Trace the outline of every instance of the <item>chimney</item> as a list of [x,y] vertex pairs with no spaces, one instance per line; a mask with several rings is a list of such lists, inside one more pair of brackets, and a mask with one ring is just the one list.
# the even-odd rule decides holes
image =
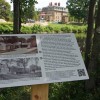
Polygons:
[[51,3],[49,3],[49,6],[51,6]]
[[51,3],[50,1],[49,6],[52,6],[52,2]]
[[52,7],[52,3],[51,1],[51,5]]
[[59,1],[58,6],[60,6],[60,2]]
[[57,3],[55,3],[55,6],[57,6]]

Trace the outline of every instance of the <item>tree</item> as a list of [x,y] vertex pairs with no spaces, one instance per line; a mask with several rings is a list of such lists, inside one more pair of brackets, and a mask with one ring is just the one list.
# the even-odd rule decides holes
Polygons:
[[27,19],[33,19],[34,17],[35,15],[36,17],[35,13],[36,15],[35,11],[35,7],[34,4],[36,3],[38,3],[34,0],[34,3],[33,0],[29,0],[26,4],[25,0],[23,0],[23,2],[21,4],[21,9],[22,7],[21,13],[21,17],[22,21],[25,21],[25,23]]
[[26,72],[26,68],[29,60],[31,59],[29,58],[18,58],[18,62],[17,60],[18,64],[21,64],[23,66],[24,70],[24,72]]
[[14,13],[13,18],[14,19],[13,22],[13,33],[16,34],[20,33],[20,0],[13,0],[13,7],[14,11],[13,9]]
[[84,19],[85,22],[87,20],[88,8],[89,4],[89,0],[68,0],[66,4],[67,4],[67,7],[71,16],[72,16],[79,20]]
[[[31,14],[32,12],[31,11],[34,11],[34,4],[38,2],[36,0],[13,0],[13,6],[14,6],[14,25],[13,26],[15,26],[13,27],[14,28],[14,34],[17,34],[20,33],[20,29],[21,29],[21,22],[22,22],[22,18],[26,20],[28,17],[32,17],[33,15]],[[30,11],[30,10],[32,10]],[[30,13],[30,14],[29,14]]]
[[38,20],[39,18],[39,11],[34,11],[34,17],[33,15],[34,20]]
[[5,62],[5,65],[9,70],[10,73],[10,65],[9,67],[10,60],[6,59],[5,59],[1,61]]
[[[96,0],[90,0],[89,7],[88,21],[87,35],[86,40],[86,45],[85,58],[85,62],[86,68],[87,68],[89,73],[91,73],[91,69],[89,69],[90,60],[91,56],[91,52],[92,42],[92,37],[94,33],[93,29],[94,29],[93,25],[94,27],[94,20],[95,12],[95,8]],[[89,84],[88,86],[88,80],[86,83],[86,88],[90,88],[90,86],[94,87],[95,83],[94,85],[94,82],[91,83],[92,85]]]
[[95,17],[94,19],[95,15],[95,9],[96,1],[98,0],[90,0],[89,4],[89,8],[88,21],[87,35],[86,40],[86,45],[85,58],[85,64],[88,69],[88,67],[90,59],[91,49],[91,47],[92,43],[91,45],[92,41],[93,32],[94,30],[93,31],[94,27],[94,21]]
[[[95,30],[93,38],[93,45],[91,42],[92,46],[91,53],[90,52],[91,56],[90,54],[90,60],[88,66],[88,72],[90,76],[90,78],[86,83],[87,90],[88,88],[89,90],[92,89],[96,89],[97,88],[97,84],[96,81],[99,80],[100,80],[100,76],[99,78],[100,72],[98,72],[98,69],[100,71],[100,67],[99,69],[100,63],[100,0],[96,3],[98,3],[97,16],[96,17]],[[95,4],[96,0],[95,1],[95,2],[92,0],[91,1],[92,4],[94,2]]]
[[3,19],[7,20],[7,22],[10,18],[10,4],[4,0],[0,0],[0,18]]

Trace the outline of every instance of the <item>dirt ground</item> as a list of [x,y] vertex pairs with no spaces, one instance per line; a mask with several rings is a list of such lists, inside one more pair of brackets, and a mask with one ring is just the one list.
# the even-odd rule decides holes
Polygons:
[[24,26],[31,26],[36,25],[47,26],[48,24],[48,22],[42,22],[36,21],[35,23],[31,23],[21,24]]

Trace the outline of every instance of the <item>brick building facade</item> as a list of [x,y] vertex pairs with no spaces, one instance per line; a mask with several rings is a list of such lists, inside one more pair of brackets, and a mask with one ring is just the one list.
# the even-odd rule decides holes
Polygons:
[[60,3],[56,3],[52,4],[52,2],[48,4],[50,5],[46,7],[43,7],[41,12],[40,13],[40,19],[43,20],[51,22],[60,22],[67,23],[68,21],[68,9],[65,8],[60,6]]

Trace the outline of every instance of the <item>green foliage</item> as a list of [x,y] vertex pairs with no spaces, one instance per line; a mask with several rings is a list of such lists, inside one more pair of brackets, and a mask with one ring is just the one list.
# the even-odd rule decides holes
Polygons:
[[10,9],[10,4],[4,0],[0,0],[0,19],[4,19],[8,21],[10,18],[10,12],[11,14]]
[[26,19],[32,19],[37,17],[36,13],[37,14],[35,11],[35,6],[34,6],[36,2],[37,4],[37,1],[35,0],[21,0],[20,3],[20,10],[22,23],[24,20],[24,22],[28,20]]
[[67,33],[65,32],[69,33],[71,32],[74,33],[81,33],[86,32],[86,26],[82,26],[74,25],[67,25],[63,27],[62,26],[61,31]]
[[53,26],[52,28],[49,24],[49,26],[46,26],[44,29],[44,31],[48,33],[52,33],[53,31]]
[[71,16],[73,16],[78,19],[80,20],[81,19],[85,19],[86,21],[87,17],[87,13],[88,15],[87,11],[88,12],[89,0],[68,0],[66,4],[67,4],[67,7]]
[[55,33],[60,33],[61,32],[61,28],[59,27],[53,27],[54,34]]
[[8,88],[2,89],[0,92],[0,100],[30,100],[30,94],[31,88],[27,86],[25,87],[20,87]]
[[84,58],[85,47],[86,35],[85,33],[81,33],[80,35],[80,33],[76,33],[75,35],[77,39],[78,44],[80,48],[80,50],[83,56],[83,60]]
[[34,25],[32,28],[32,33],[42,33],[44,29],[43,28],[42,26],[38,25]]
[[0,34],[7,33],[5,34],[9,34],[12,33],[13,29],[13,25],[11,23],[5,24],[6,23],[1,23],[0,26]]
[[34,20],[37,21],[39,20],[39,11],[34,10],[33,17]]
[[13,11],[11,11],[10,14],[9,21],[12,22],[13,22]]
[[33,28],[29,27],[22,26],[21,28],[21,32],[25,34],[25,33],[28,34],[26,33],[31,34],[32,33],[32,29]]
[[[80,33],[85,33],[86,32],[86,28],[88,27],[84,26],[72,25],[64,25],[66,24],[62,25],[57,24],[59,25],[54,24],[56,25],[50,24],[52,25],[44,26],[38,25],[34,25],[31,27],[26,26],[22,26],[21,31],[21,33],[29,33],[27,34],[32,33],[46,33],[44,32],[49,33],[72,33],[70,32],[75,33],[79,33],[79,34],[79,35],[83,35],[84,34],[80,34]],[[1,23],[0,26],[0,33],[12,33],[13,29],[13,27],[12,23]]]
[[65,83],[61,83],[51,84],[50,87],[50,100],[84,100],[84,98],[82,99],[78,99],[81,98],[79,95],[75,95],[78,94],[84,95],[83,94],[82,90],[84,90],[84,85],[80,84],[82,83],[79,84],[79,82],[63,82]]
[[100,88],[99,88],[96,90],[90,91],[86,91],[84,87],[84,82],[80,81],[76,82],[70,82],[58,83],[50,84],[49,93],[49,100],[99,100],[100,98],[99,99],[100,95]]
[[74,27],[70,26],[67,26],[66,24],[66,26],[61,28],[61,31],[65,33],[69,33],[72,32],[72,28]]

